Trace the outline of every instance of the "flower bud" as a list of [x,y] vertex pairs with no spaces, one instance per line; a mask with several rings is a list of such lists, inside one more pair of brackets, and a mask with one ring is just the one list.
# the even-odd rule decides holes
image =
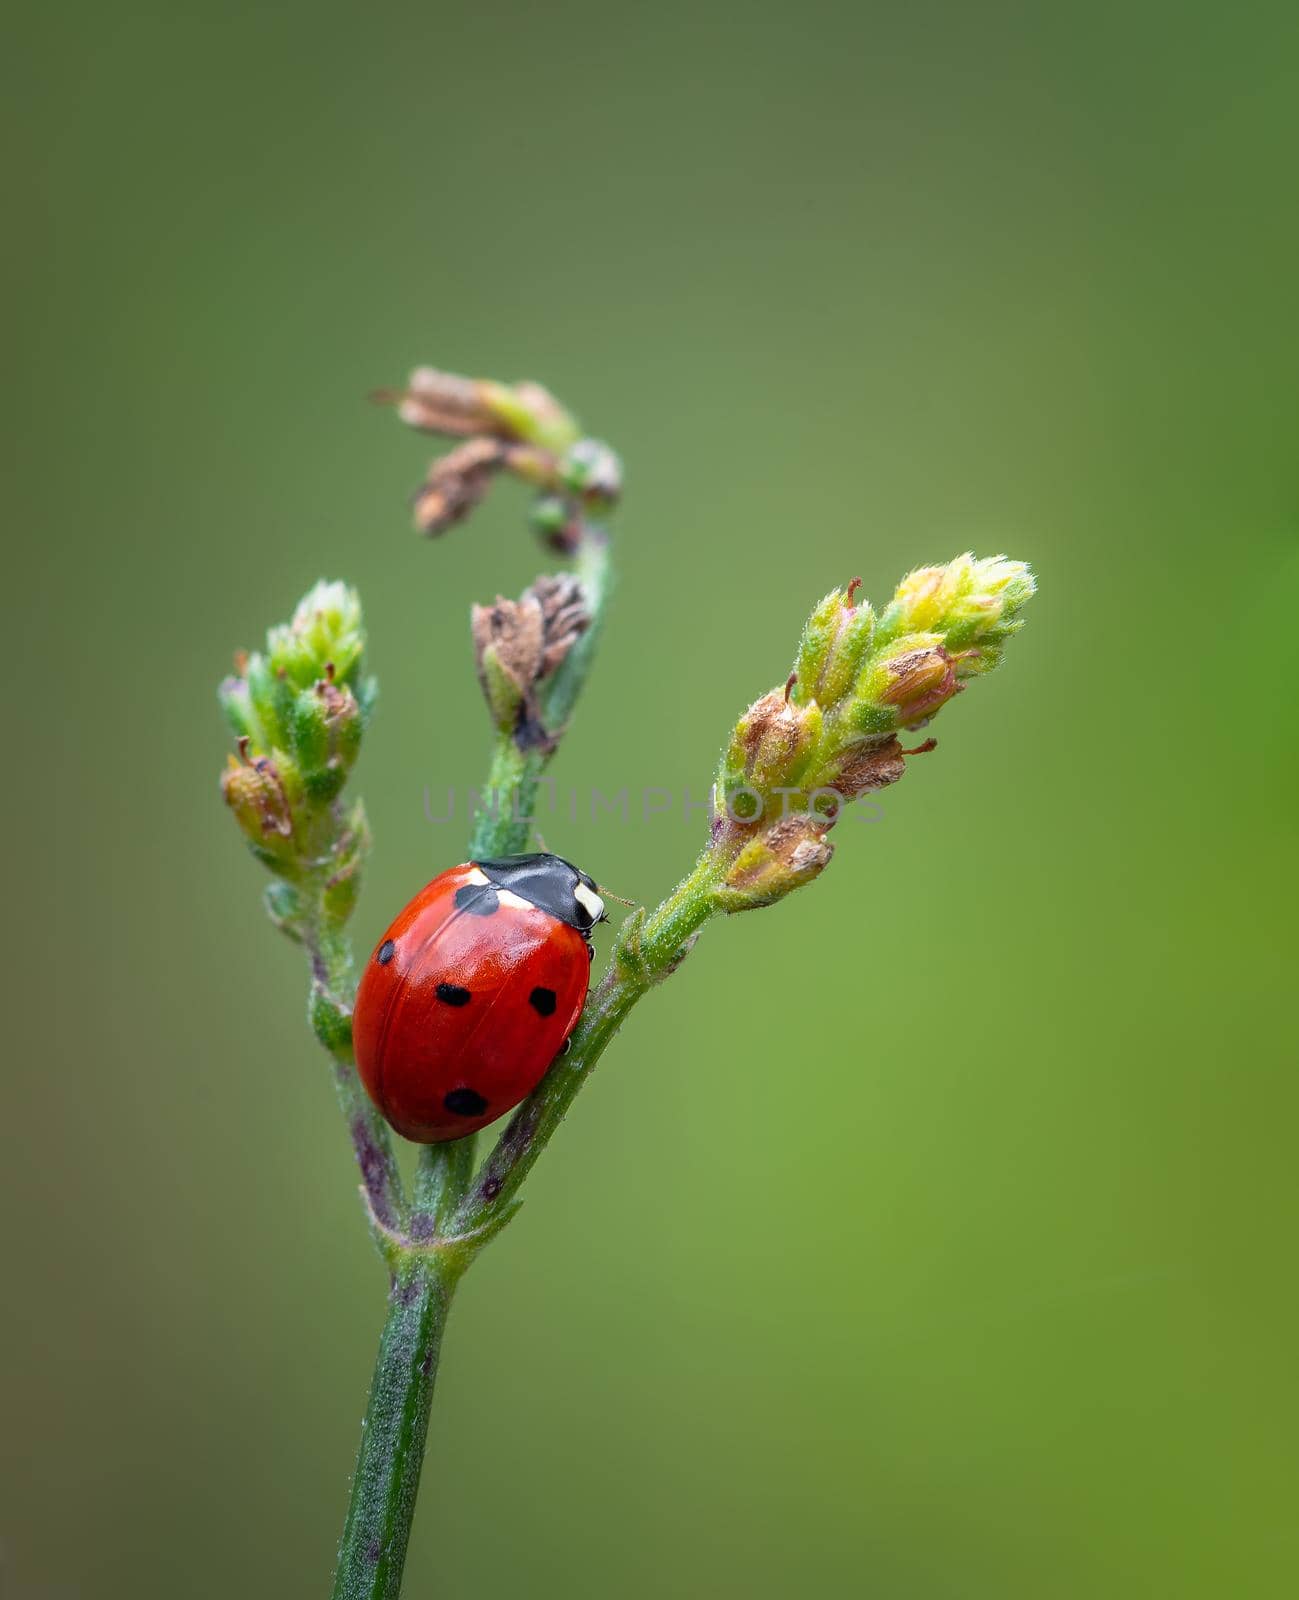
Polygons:
[[579,435],[579,427],[572,415],[543,385],[529,379],[507,385],[484,379],[480,386],[493,418],[495,431],[502,436],[554,451],[565,450]]
[[571,501],[558,494],[540,496],[533,504],[530,514],[531,523],[546,545],[557,553],[565,556],[574,554],[582,543],[582,525],[580,515]]
[[492,429],[494,421],[493,411],[481,382],[425,366],[412,370],[405,392],[386,391],[374,398],[396,402],[399,417],[407,425],[420,431],[454,435],[468,435]]
[[541,575],[516,603],[499,596],[494,606],[474,606],[471,621],[478,675],[494,724],[501,732],[512,733],[520,748],[549,748],[553,737],[541,722],[536,692],[538,685],[554,674],[590,621],[581,585],[575,577]]
[[405,391],[380,391],[374,398],[396,404],[399,417],[406,424],[421,431],[455,436],[490,435],[499,440],[516,440],[554,450],[566,449],[579,434],[575,420],[544,387],[529,380],[510,385],[488,380],[472,379],[422,366],[412,371]]
[[956,674],[961,678],[990,670],[999,659],[1005,640],[1023,624],[1016,615],[1035,591],[1035,582],[1027,564],[1000,556],[978,559],[967,553],[945,565],[917,569],[901,582],[880,626],[892,638],[919,631],[940,634],[945,646],[958,661]]
[[608,509],[617,503],[622,491],[623,472],[619,457],[607,444],[592,438],[585,438],[576,442],[560,461],[559,470],[561,481],[571,494],[580,499],[591,509]]
[[243,832],[258,849],[276,856],[283,856],[290,853],[293,833],[293,817],[287,788],[280,767],[266,755],[249,759],[246,739],[240,741],[239,759],[232,755],[222,778],[222,793]]
[[265,743],[253,705],[246,674],[250,660],[244,651],[236,655],[236,673],[224,679],[218,687],[218,700],[230,726],[237,737],[249,739],[252,744],[261,748]]
[[720,909],[731,912],[757,908],[774,903],[788,893],[817,877],[829,862],[834,848],[825,839],[826,821],[808,813],[791,813],[745,842],[712,894]]
[[750,706],[737,723],[718,778],[724,794],[741,785],[756,791],[765,802],[777,787],[792,787],[798,783],[821,734],[823,716],[816,704],[797,705],[787,695],[787,691],[773,690]]
[[305,792],[311,800],[331,800],[342,787],[359,751],[363,722],[361,710],[351,689],[345,685],[340,687],[328,676],[296,696],[290,719],[290,744],[293,755],[302,773]]
[[272,628],[268,634],[268,663],[271,673],[298,688],[306,688],[325,675],[332,664],[335,681],[348,682],[361,659],[364,642],[360,604],[356,591],[342,583],[321,581],[300,601],[289,624]]
[[413,498],[413,518],[415,527],[427,536],[436,536],[460,521],[481,502],[505,458],[506,448],[498,439],[479,437],[469,439],[432,464],[424,482]]
[[890,737],[882,740],[876,737],[849,743],[841,749],[833,766],[826,774],[826,786],[834,789],[846,803],[891,785],[904,775],[906,765],[901,748],[896,738]]
[[863,658],[871,644],[875,623],[874,613],[868,603],[854,604],[858,580],[853,580],[846,590],[835,590],[816,607],[805,626],[795,667],[796,679],[794,698],[800,701],[815,700],[825,711],[837,704],[851,689]]
[[960,690],[952,658],[942,645],[924,644],[909,648],[901,648],[881,661],[872,675],[872,683],[880,685],[873,696],[879,703],[896,708],[900,727],[913,728],[928,720],[943,704]]

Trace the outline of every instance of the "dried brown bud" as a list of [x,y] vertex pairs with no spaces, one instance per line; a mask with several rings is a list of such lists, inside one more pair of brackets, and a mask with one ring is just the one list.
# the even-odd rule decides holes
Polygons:
[[902,750],[896,738],[890,737],[882,742],[866,743],[848,746],[835,764],[831,785],[847,802],[881,789],[899,780],[905,772],[905,762]]
[[789,684],[782,690],[773,690],[749,707],[738,722],[723,765],[722,784],[726,790],[739,783],[754,789],[764,797],[776,786],[796,783],[801,776],[808,756],[820,735],[823,719],[819,706],[796,704],[789,698]]
[[558,668],[579,636],[589,625],[590,619],[580,582],[574,576],[543,574],[536,579],[527,594],[535,598],[542,611],[543,650],[539,678],[547,678]]
[[756,908],[770,904],[819,875],[831,859],[833,848],[824,837],[829,822],[809,812],[792,812],[751,839],[738,854],[714,895],[721,909],[730,912]]
[[396,401],[398,414],[403,422],[422,431],[463,436],[495,431],[495,419],[487,387],[481,381],[421,366],[412,372],[406,390],[395,394],[383,393],[377,398]]
[[489,438],[471,438],[433,463],[425,480],[413,501],[415,526],[428,536],[438,535],[464,518],[484,497],[495,474],[505,462],[506,448],[500,441]]
[[551,747],[554,738],[541,721],[536,692],[537,686],[556,671],[590,621],[580,583],[575,577],[543,575],[516,602],[499,596],[494,605],[473,607],[472,627],[478,675],[495,724],[503,731],[511,731],[521,747]]
[[579,437],[578,423],[542,385],[527,380],[510,385],[486,379],[472,379],[425,366],[413,370],[406,389],[377,391],[373,399],[395,405],[402,422],[421,431],[464,437],[487,434],[503,441],[525,442],[553,452],[566,450]]

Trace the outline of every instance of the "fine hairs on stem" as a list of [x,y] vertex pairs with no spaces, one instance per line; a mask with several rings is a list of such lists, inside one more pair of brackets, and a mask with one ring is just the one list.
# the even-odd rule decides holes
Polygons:
[[[235,739],[222,779],[222,793],[252,852],[269,872],[267,916],[307,954],[309,1024],[327,1052],[359,1174],[364,1213],[389,1278],[388,1309],[377,1353],[332,1590],[335,1600],[394,1600],[401,1588],[444,1329],[457,1285],[479,1253],[517,1214],[522,1186],[582,1086],[637,1001],[676,971],[710,918],[771,906],[824,872],[835,850],[830,835],[845,806],[902,778],[909,757],[934,747],[930,738],[907,750],[901,737],[927,725],[946,703],[998,663],[1035,585],[1024,562],[967,555],[911,572],[878,612],[860,596],[858,577],[829,592],[809,614],[788,676],[744,710],[729,734],[714,781],[710,828],[698,859],[657,907],[626,918],[564,1052],[510,1118],[480,1165],[473,1136],[420,1147],[411,1193],[403,1182],[388,1126],[356,1075],[351,1032],[357,973],[347,929],[370,839],[363,803],[344,794],[376,701],[377,683],[366,671],[359,596],[342,582],[318,582],[257,652],[239,652],[218,694]],[[468,861],[527,850],[538,784],[567,734],[602,631],[612,582],[609,523],[622,491],[620,461],[539,384],[474,380],[420,367],[403,389],[378,394],[409,427],[457,442],[433,462],[414,502],[416,527],[432,538],[466,519],[503,474],[534,490],[530,520],[545,549],[570,569],[538,577],[522,596],[472,608],[474,665],[493,730],[487,780],[467,845]]]

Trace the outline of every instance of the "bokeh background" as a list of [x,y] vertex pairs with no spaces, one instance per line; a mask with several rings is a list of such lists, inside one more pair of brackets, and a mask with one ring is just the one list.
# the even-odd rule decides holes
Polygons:
[[[554,771],[560,792],[703,788],[733,715],[784,675],[806,609],[854,573],[878,599],[908,567],[971,548],[1031,559],[1042,588],[1002,670],[942,713],[939,749],[883,797],[874,826],[843,823],[833,870],[776,911],[713,926],[677,978],[638,1010],[533,1177],[524,1213],[462,1287],[449,1333],[408,1580],[410,1597],[867,1595],[887,1600],[1290,1597],[1297,1587],[1294,1199],[1296,385],[1295,10],[1160,3],[431,6],[121,4],[24,8],[7,38],[6,716],[8,972],[0,1527],[7,1594],[26,1600],[318,1596],[326,1591],[383,1299],[323,1058],[306,1032],[300,956],[264,922],[260,878],[216,796],[226,741],[213,684],[317,576],[346,576],[363,592],[383,701],[358,773],[378,841],[354,931],[368,942],[413,889],[464,852],[465,823],[429,823],[423,793],[477,782],[487,740],[466,643],[469,602],[519,590],[541,566],[513,486],[440,544],[411,533],[405,502],[432,451],[364,398],[417,363],[546,382],[627,460],[618,596],[596,675]],[[546,840],[636,900],[657,900],[695,854],[700,816],[623,821],[542,815]]]

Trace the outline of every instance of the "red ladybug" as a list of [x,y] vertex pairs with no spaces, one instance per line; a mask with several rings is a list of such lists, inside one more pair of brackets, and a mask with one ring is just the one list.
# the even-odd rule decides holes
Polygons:
[[414,898],[389,927],[366,965],[356,998],[352,1029],[357,1065],[367,1092],[397,1132],[421,1144],[459,1138],[495,1120],[520,1102],[536,1086],[576,1025],[587,994],[591,956],[590,931],[606,914],[594,881],[567,861],[550,854],[520,854],[455,866],[437,877]]

